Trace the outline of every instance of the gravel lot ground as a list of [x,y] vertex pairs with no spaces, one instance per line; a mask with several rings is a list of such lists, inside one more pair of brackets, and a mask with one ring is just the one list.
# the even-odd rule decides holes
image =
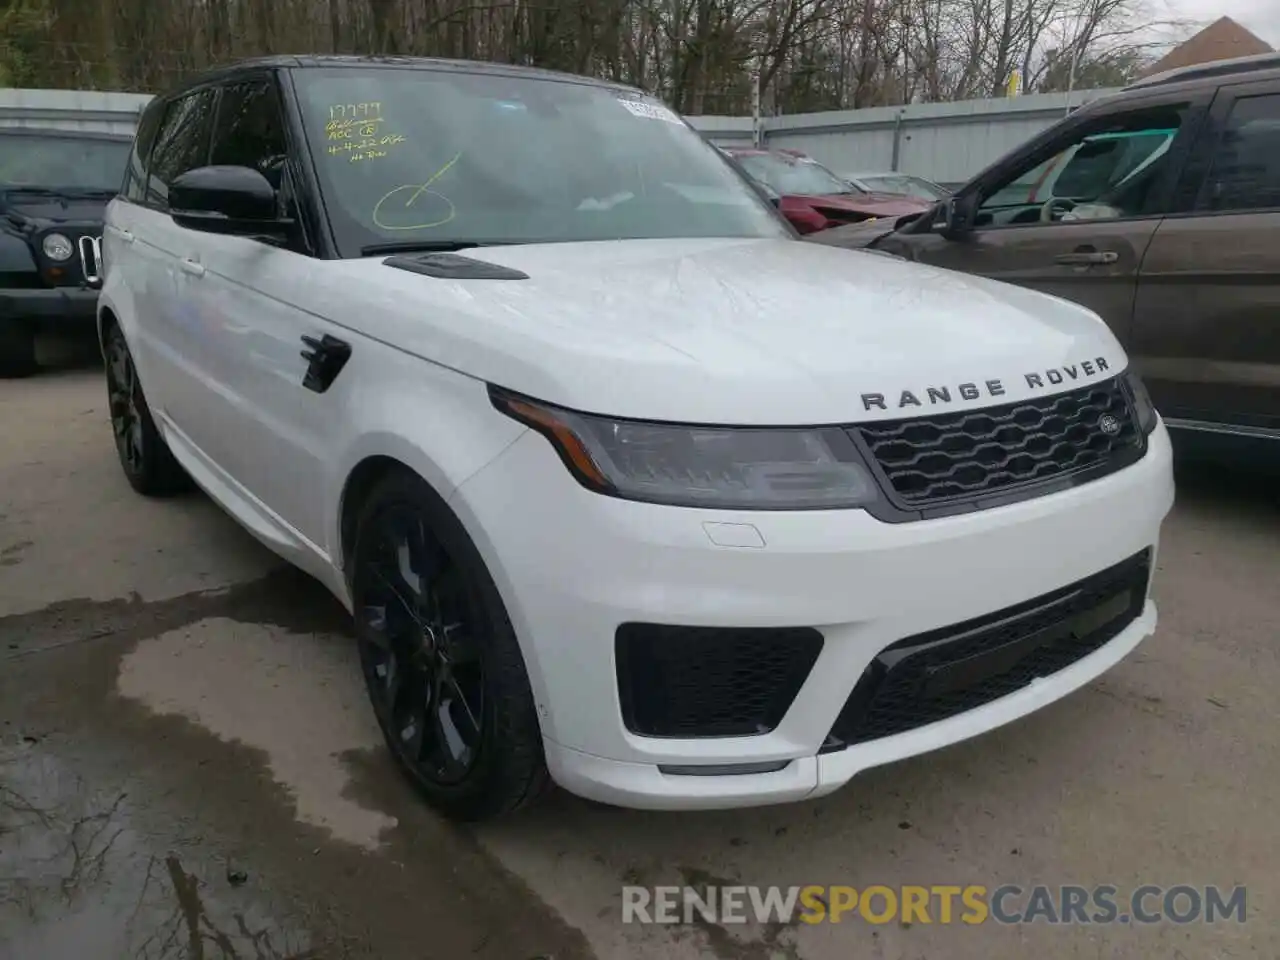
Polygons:
[[[133,496],[114,461],[100,372],[72,365],[24,382],[0,382],[0,958],[19,960],[143,958],[505,958],[887,958],[1273,958],[1280,954],[1280,835],[1274,815],[1280,804],[1280,495],[1276,478],[1186,466],[1159,562],[1159,633],[1101,681],[1036,715],[975,741],[863,775],[838,795],[818,802],[752,811],[682,815],[614,811],[556,793],[534,811],[471,831],[446,826],[425,810],[391,770],[364,699],[339,608],[318,586],[281,565],[199,494],[160,504]],[[1247,885],[1247,922],[1096,926],[891,924],[623,926],[621,885],[687,882],[770,884],[1115,884],[1124,893],[1142,884]]]

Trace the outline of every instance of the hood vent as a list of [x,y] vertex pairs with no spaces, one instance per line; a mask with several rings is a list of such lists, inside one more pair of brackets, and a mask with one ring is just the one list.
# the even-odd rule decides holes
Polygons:
[[525,272],[452,253],[429,253],[415,256],[392,256],[383,261],[385,265],[436,278],[450,279],[524,280],[529,278]]

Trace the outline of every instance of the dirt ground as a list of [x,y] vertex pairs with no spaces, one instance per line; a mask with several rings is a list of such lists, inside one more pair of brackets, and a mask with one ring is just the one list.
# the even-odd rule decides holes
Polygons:
[[[830,799],[790,806],[724,813],[662,814],[605,809],[557,792],[532,811],[477,829],[455,829],[431,815],[392,771],[364,699],[341,611],[320,587],[282,566],[199,494],[158,504],[131,493],[114,459],[100,371],[74,364],[23,382],[0,382],[0,957],[4,960],[186,960],[647,958],[743,960],[981,958],[1273,958],[1280,955],[1280,748],[1280,480],[1183,464],[1176,510],[1166,528],[1156,589],[1160,631],[1104,679],[1044,711],[976,740],[863,775]],[[771,884],[1070,884],[1247,886],[1245,923],[1080,926],[889,924],[647,926],[621,923],[622,885],[688,883]]]

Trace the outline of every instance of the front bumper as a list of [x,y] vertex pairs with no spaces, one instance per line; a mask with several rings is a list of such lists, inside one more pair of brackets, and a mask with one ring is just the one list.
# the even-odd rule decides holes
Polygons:
[[[1067,667],[973,710],[897,734],[823,754],[824,743],[858,678],[881,650],[901,639],[992,613],[1076,582],[1158,543],[1160,525],[1172,505],[1174,489],[1169,439],[1162,425],[1152,434],[1145,458],[1127,469],[1071,490],[994,509],[942,519],[890,525],[857,511],[751,513],[678,508],[627,502],[590,493],[575,484],[544,437],[529,432],[456,492],[452,503],[472,533],[498,585],[522,645],[538,707],[551,774],[563,787],[584,796],[629,807],[710,808],[771,803],[822,795],[836,789],[861,770],[956,742],[1011,721],[1071,692],[1114,665],[1155,629],[1156,613],[1151,602],[1117,637]],[[725,627],[815,627],[825,639],[817,660],[781,721],[766,734],[711,738],[650,737],[633,734],[622,720],[615,656],[616,629],[626,622]],[[693,776],[663,772],[658,766],[757,764],[770,761],[791,761],[775,772]]]
[[99,291],[95,288],[68,288],[18,289],[0,290],[0,322],[21,320],[52,328],[60,327],[64,322],[94,324]]

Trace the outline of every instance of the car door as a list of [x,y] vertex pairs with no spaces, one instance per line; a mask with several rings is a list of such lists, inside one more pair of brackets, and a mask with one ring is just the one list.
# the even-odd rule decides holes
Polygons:
[[186,438],[206,438],[217,432],[207,400],[207,386],[192,376],[194,359],[201,349],[201,317],[193,310],[188,281],[191,275],[190,249],[185,230],[171,220],[168,203],[168,185],[180,174],[206,163],[217,91],[204,86],[169,101],[150,155],[142,204],[134,211],[131,243],[146,275],[136,302],[139,342],[134,348],[142,353],[139,363],[150,404],[169,430],[175,428]]
[[1129,340],[1139,268],[1176,184],[1177,177],[1207,106],[1207,98],[1183,95],[1176,97],[1149,95],[1064,123],[1060,130],[1038,140],[961,191],[960,197],[974,206],[972,225],[959,234],[939,228],[894,234],[877,246],[927,263],[1025,286],[1082,304],[1098,313],[1124,343]]
[[203,334],[192,370],[209,385],[218,435],[202,439],[242,494],[248,494],[275,522],[282,521],[311,546],[323,543],[323,483],[327,438],[337,423],[328,397],[304,386],[308,368],[305,337],[342,334],[323,321],[294,307],[317,265],[297,214],[290,168],[298,154],[291,149],[278,84],[273,74],[243,76],[223,86],[210,151],[210,165],[244,166],[260,171],[279,192],[279,213],[298,222],[298,233],[284,246],[249,237],[186,231],[185,257],[198,263],[198,274],[189,281],[192,308],[200,315]]
[[1133,350],[1157,407],[1172,425],[1280,436],[1280,86],[1280,80],[1227,85],[1218,94],[1186,179],[1187,209],[1163,221],[1152,242],[1142,269],[1135,308]]
[[163,400],[163,391],[153,376],[149,340],[151,325],[145,321],[153,314],[151,304],[157,297],[156,285],[164,283],[165,269],[157,248],[145,241],[148,216],[146,205],[147,164],[167,106],[163,100],[155,100],[147,106],[140,117],[120,193],[109,205],[104,223],[103,246],[104,271],[110,278],[110,282],[104,281],[104,287],[109,287],[118,312],[123,318],[135,366],[143,380],[148,396],[153,404],[159,406]]

